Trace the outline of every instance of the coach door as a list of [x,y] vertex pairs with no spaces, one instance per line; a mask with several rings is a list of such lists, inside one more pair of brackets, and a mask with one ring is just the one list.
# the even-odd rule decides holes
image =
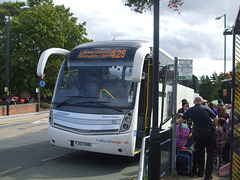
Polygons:
[[148,58],[144,61],[142,80],[141,81],[141,86],[139,98],[139,106],[138,121],[137,138],[137,142],[136,144],[137,148],[141,148],[141,142],[142,138],[148,135],[150,130],[149,127],[150,127],[151,115],[152,104],[151,101],[152,98],[150,93],[152,88],[151,79],[152,73],[151,75],[152,69],[152,59]]

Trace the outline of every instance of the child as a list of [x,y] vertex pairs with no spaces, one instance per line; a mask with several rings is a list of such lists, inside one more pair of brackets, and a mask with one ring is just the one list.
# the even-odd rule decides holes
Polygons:
[[[178,149],[183,147],[186,146],[188,138],[190,132],[190,128],[189,130],[187,123],[186,125],[186,121],[182,123],[181,123],[176,126],[176,151],[177,153]],[[178,115],[177,119],[178,119],[182,116],[184,115],[182,113],[178,113]]]
[[[230,143],[229,139],[230,138],[226,139],[225,146],[223,150],[222,157],[223,162],[227,163],[229,162],[230,150]],[[222,107],[221,111],[219,115],[219,117],[221,117],[225,118],[225,125],[228,131],[230,131],[230,126],[229,122],[230,118],[230,114],[226,112],[226,107]]]
[[[222,156],[223,150],[225,146],[226,140],[229,136],[229,131],[226,127],[226,122],[225,118],[221,117],[219,117],[219,121],[218,125],[216,129],[216,137],[217,147],[214,153],[214,169],[216,170],[220,168],[222,164]],[[219,166],[217,166],[217,156],[219,159]]]

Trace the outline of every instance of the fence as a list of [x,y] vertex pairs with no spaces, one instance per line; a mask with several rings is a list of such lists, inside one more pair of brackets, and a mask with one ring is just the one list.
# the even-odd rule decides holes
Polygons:
[[[160,165],[160,178],[164,176],[166,172],[170,170],[171,164],[171,149],[172,145],[171,134],[172,134],[170,130],[166,130],[164,131],[160,131],[159,139],[160,147]],[[139,167],[138,176],[138,180],[142,180],[146,177],[148,176],[148,155],[149,151],[148,148],[148,144],[150,137],[151,136],[146,136],[148,137],[143,138],[142,143],[142,149],[140,157]]]
[[[9,108],[9,115],[22,114],[26,113],[37,112],[38,108],[38,104],[36,103],[28,103],[26,104],[22,104],[10,105]],[[7,114],[7,105],[1,105],[0,108],[0,116],[6,116]]]

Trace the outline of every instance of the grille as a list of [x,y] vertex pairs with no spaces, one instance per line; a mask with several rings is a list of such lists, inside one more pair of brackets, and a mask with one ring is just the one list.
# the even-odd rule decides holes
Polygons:
[[55,114],[53,116],[53,126],[57,128],[65,130],[71,132],[81,134],[115,134],[119,132],[120,127],[123,117],[123,115],[117,116],[111,116],[91,115],[86,115],[77,114],[78,117],[74,116],[72,117]]

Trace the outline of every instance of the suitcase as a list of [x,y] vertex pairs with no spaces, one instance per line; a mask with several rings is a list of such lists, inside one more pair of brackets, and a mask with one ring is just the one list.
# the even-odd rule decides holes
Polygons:
[[230,163],[229,163],[225,165],[221,167],[220,166],[219,172],[219,176],[229,176],[230,168]]
[[187,174],[191,176],[193,176],[195,172],[196,171],[194,166],[195,158],[194,159],[195,150],[190,149],[186,149],[182,148],[178,150],[176,158],[176,169],[178,174]]

